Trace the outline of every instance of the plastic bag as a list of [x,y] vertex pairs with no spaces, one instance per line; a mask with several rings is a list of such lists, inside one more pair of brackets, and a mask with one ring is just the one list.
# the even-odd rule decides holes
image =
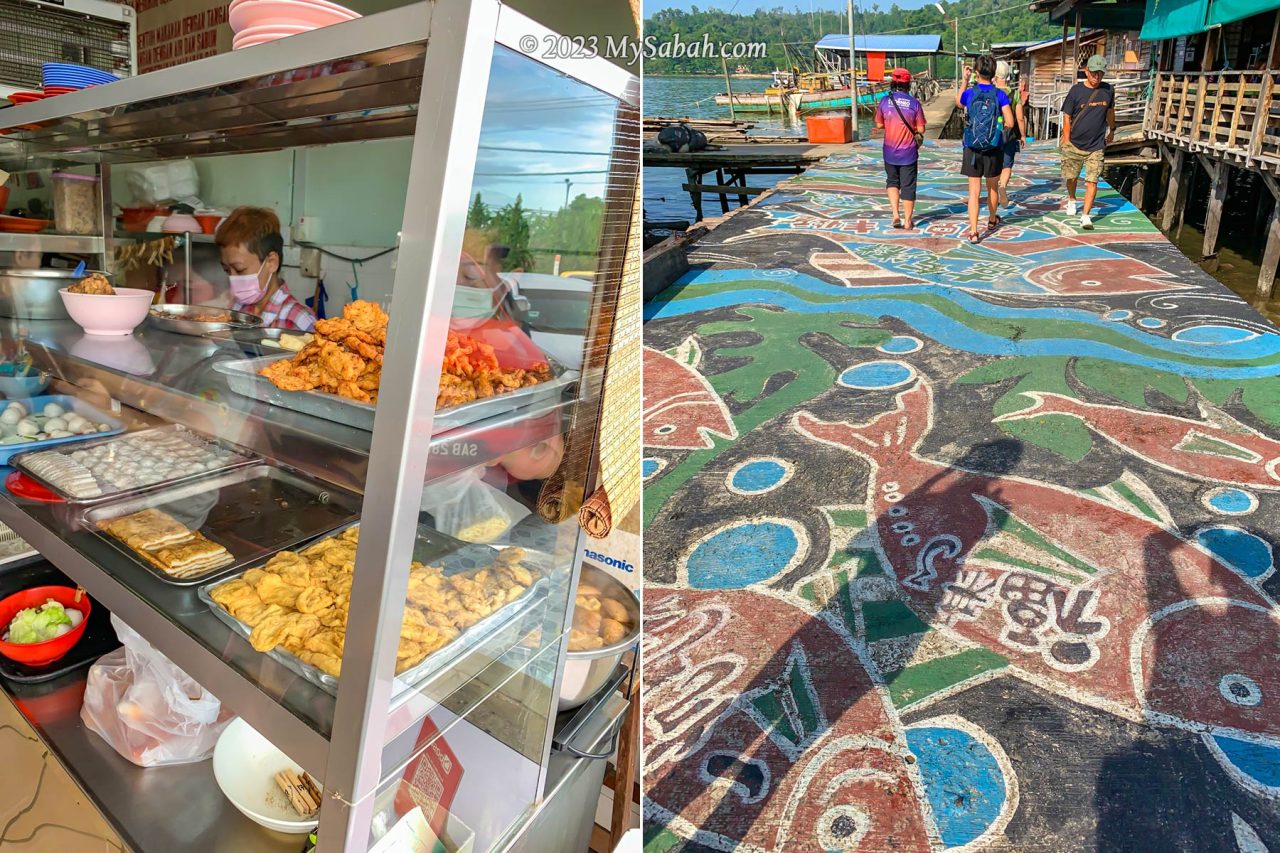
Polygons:
[[220,702],[113,614],[111,620],[123,647],[100,658],[89,670],[81,716],[87,727],[108,742],[118,753],[139,766],[148,767],[202,761],[211,755],[219,735],[235,714],[222,708]]
[[482,480],[483,467],[476,467],[431,484],[423,492],[420,509],[431,514],[436,529],[463,541],[478,543],[489,543],[498,539],[519,521],[530,514],[530,509]]

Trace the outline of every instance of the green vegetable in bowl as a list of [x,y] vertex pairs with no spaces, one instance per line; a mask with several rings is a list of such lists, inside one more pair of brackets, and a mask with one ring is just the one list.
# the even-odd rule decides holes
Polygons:
[[48,599],[46,603],[37,608],[27,608],[20,611],[12,620],[3,641],[18,644],[30,644],[44,642],[66,634],[78,626],[83,618],[83,613],[73,608],[70,612],[54,599]]

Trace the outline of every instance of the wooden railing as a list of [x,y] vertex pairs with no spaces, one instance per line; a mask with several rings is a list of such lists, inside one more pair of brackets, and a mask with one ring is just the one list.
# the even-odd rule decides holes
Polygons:
[[1280,71],[1221,71],[1217,72],[1159,72],[1148,106],[1144,127],[1149,135],[1194,151],[1215,153],[1245,164],[1254,163],[1280,167],[1280,103],[1273,107],[1273,97],[1280,81]]

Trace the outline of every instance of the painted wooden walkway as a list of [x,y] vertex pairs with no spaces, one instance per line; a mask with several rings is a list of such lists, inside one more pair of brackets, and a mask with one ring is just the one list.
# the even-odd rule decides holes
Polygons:
[[1117,193],[1104,187],[1096,231],[1084,232],[1060,213],[1056,155],[1047,149],[1023,153],[1011,193],[1022,211],[978,247],[964,243],[964,184],[955,143],[929,143],[921,166],[917,233],[890,230],[877,145],[829,159],[710,233],[693,258],[697,268],[647,306],[645,373],[645,723],[646,851],[715,850],[1280,851],[1280,617],[1273,554],[1280,523],[1280,334],[1245,304],[1193,266]]

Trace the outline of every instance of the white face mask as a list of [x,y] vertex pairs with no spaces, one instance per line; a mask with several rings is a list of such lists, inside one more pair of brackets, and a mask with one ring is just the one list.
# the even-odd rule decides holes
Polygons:
[[473,287],[459,284],[455,289],[453,311],[454,317],[470,319],[486,319],[494,313],[495,309],[493,295],[489,289]]

